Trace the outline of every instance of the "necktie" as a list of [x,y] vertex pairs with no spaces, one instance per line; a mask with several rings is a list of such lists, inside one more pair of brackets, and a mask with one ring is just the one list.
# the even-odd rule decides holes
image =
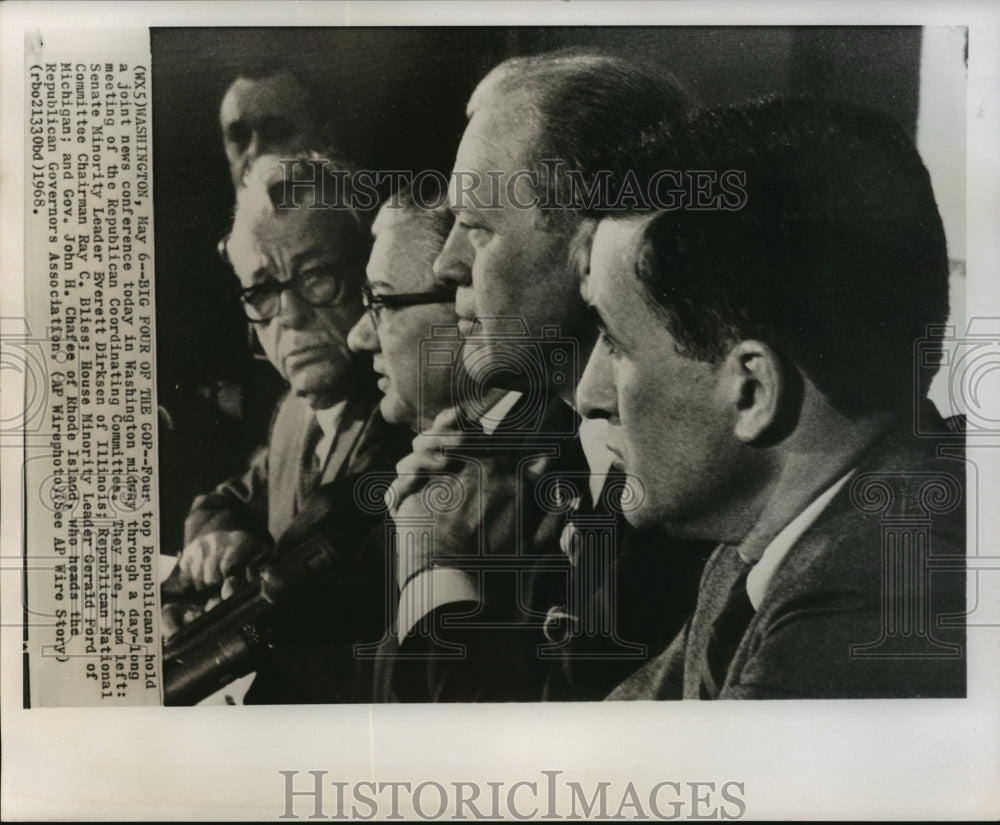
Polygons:
[[304,434],[300,462],[299,476],[296,499],[296,509],[300,511],[315,489],[322,475],[323,466],[317,453],[316,448],[323,436],[323,431],[314,415]]
[[746,580],[753,565],[744,563],[733,584],[724,607],[712,625],[702,667],[701,676],[700,699],[717,699],[720,693],[736,651],[755,613],[746,590]]
[[591,566],[586,559],[580,558],[585,542],[575,519],[595,515],[595,507],[591,494],[588,470],[578,472],[574,489],[575,495],[572,500],[559,541],[561,551],[569,560],[572,568],[568,594],[570,604],[553,606],[548,610],[543,629],[544,634],[550,642],[559,643],[567,641],[580,627],[581,618],[588,619],[593,617],[581,617],[579,613],[585,604],[589,604],[593,596],[594,583],[587,574]]

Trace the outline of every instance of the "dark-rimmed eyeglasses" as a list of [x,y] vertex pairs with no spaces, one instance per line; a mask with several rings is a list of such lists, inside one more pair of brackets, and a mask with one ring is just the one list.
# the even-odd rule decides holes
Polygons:
[[[268,323],[280,314],[282,293],[290,289],[300,301],[312,307],[328,307],[347,303],[356,297],[363,262],[355,262],[346,266],[318,265],[294,272],[292,278],[282,282],[269,277],[249,287],[236,289],[233,294],[242,307],[247,318],[253,323]],[[219,241],[217,248],[220,259],[231,266],[228,249],[228,243],[232,235],[228,234]]]
[[381,321],[383,310],[395,310],[420,305],[454,303],[456,290],[452,288],[443,287],[431,291],[415,293],[398,293],[375,294],[367,284],[362,284],[362,301],[373,323],[377,327]]
[[238,289],[235,293],[248,319],[254,323],[268,323],[281,313],[281,294],[290,289],[298,300],[312,307],[326,307],[344,304],[357,299],[358,267],[340,268],[320,266],[294,273],[290,280],[280,281],[269,277],[247,288]]

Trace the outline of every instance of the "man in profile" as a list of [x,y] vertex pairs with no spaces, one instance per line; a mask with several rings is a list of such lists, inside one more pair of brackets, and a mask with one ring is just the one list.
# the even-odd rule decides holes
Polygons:
[[[431,268],[451,225],[448,209],[426,210],[416,205],[406,189],[383,205],[372,227],[374,243],[362,287],[366,309],[347,336],[348,347],[366,361],[370,356],[382,396],[359,438],[358,456],[337,481],[325,484],[279,540],[279,554],[298,545],[323,546],[326,556],[340,560],[340,569],[323,588],[320,605],[310,612],[295,608],[282,617],[280,626],[288,630],[270,652],[247,698],[246,702],[318,703],[370,701],[376,650],[394,620],[397,594],[386,538],[387,513],[378,504],[377,490],[391,477],[394,463],[409,451],[411,435],[428,424],[452,399],[451,370],[439,370],[421,380],[420,347],[439,328],[454,328],[454,290],[436,285]],[[453,335],[437,345],[437,352],[460,345]]]
[[[627,516],[635,525],[658,525],[679,536],[721,543],[706,566],[693,616],[666,651],[623,682],[608,698],[801,698],[956,697],[965,696],[964,626],[965,474],[962,436],[950,436],[926,396],[936,363],[932,344],[915,363],[916,343],[948,316],[948,268],[944,234],[927,171],[908,137],[886,116],[848,105],[775,101],[699,113],[669,132],[663,168],[741,172],[746,200],[738,210],[679,209],[644,219],[607,219],[597,228],[585,293],[603,328],[578,390],[581,413],[609,422],[608,445],[624,470],[639,477],[647,495]],[[916,409],[924,422],[936,421],[944,440],[914,436]],[[933,559],[951,562],[951,569],[930,569]]]
[[[410,189],[405,188],[387,201],[381,208],[372,227],[374,242],[366,270],[365,303],[368,311],[356,324],[348,336],[348,344],[353,352],[370,354],[382,396],[379,405],[382,416],[391,423],[404,426],[414,434],[430,427],[436,415],[452,404],[451,370],[433,373],[437,380],[430,381],[420,362],[421,345],[432,338],[436,329],[453,330],[457,319],[454,308],[454,289],[438,284],[434,278],[433,265],[451,229],[453,218],[448,208],[428,209],[417,203]],[[453,351],[461,345],[451,337]]]
[[362,280],[371,240],[361,215],[350,209],[309,209],[311,194],[297,190],[297,208],[277,208],[285,199],[285,182],[303,174],[296,164],[283,164],[273,155],[256,159],[238,192],[233,228],[224,249],[241,286],[237,297],[269,361],[290,386],[274,413],[267,445],[253,456],[248,471],[195,500],[185,525],[185,545],[173,574],[164,584],[165,592],[179,597],[165,611],[168,629],[191,620],[231,592],[249,566],[269,557],[279,539],[309,511],[308,503],[316,490],[368,465],[370,438],[362,438],[378,399],[368,363],[351,353],[346,335],[362,315]]
[[268,68],[257,71],[243,71],[230,85],[220,105],[219,120],[226,155],[234,188],[238,190],[247,171],[257,158],[269,154],[284,158],[300,157],[306,150],[322,145],[319,123],[316,114],[316,105],[302,81],[290,70],[282,68]]
[[[597,335],[579,291],[579,279],[586,267],[590,237],[596,223],[565,170],[581,175],[587,188],[604,175],[617,185],[638,160],[626,147],[661,120],[684,112],[688,99],[668,74],[613,55],[574,50],[506,60],[482,79],[466,107],[469,120],[455,159],[450,195],[456,222],[435,266],[439,282],[457,289],[456,308],[467,343],[464,360],[466,374],[510,393],[475,426],[461,427],[454,415],[415,440],[415,452],[400,464],[401,476],[394,490],[397,524],[433,520],[433,552],[400,556],[399,644],[387,698],[414,700],[598,699],[641,662],[645,652],[672,637],[691,608],[701,560],[689,547],[660,546],[659,564],[648,566],[644,543],[632,543],[604,481],[610,456],[580,433],[571,407],[577,374]],[[550,332],[571,343],[580,360],[554,369],[520,370],[509,356],[525,345],[545,354]],[[460,506],[427,514],[420,486],[437,471],[456,473],[466,494]],[[599,541],[610,553],[593,558],[573,536],[567,519],[595,517],[609,528]],[[636,583],[629,603],[617,597],[625,581]],[[473,459],[448,458],[441,448],[468,454],[472,443]],[[545,496],[544,489],[565,491],[563,505]],[[528,416],[533,404],[546,408],[536,417]],[[490,451],[490,439],[504,443]]]

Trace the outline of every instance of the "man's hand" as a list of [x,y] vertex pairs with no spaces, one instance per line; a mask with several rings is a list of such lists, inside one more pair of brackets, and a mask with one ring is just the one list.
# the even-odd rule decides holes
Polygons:
[[[438,416],[431,431],[414,438],[413,452],[397,464],[398,476],[387,494],[398,535],[398,582],[401,587],[417,572],[432,565],[448,565],[450,557],[477,555],[481,552],[517,552],[520,494],[525,476],[539,477],[554,457],[534,454],[529,447],[490,449],[490,437],[455,431],[455,412],[448,410]],[[425,540],[428,523],[433,526],[433,546]]]
[[164,580],[161,587],[163,606],[164,637],[168,637],[182,627],[230,596],[240,585],[254,577],[256,569],[271,553],[272,547],[246,531],[217,531],[196,538],[184,548],[171,575]]
[[226,583],[240,580],[251,563],[258,564],[270,554],[271,546],[261,541],[255,536],[243,530],[214,532],[196,538],[185,547],[178,561],[177,570],[180,585],[183,590],[198,592],[220,591],[223,599],[232,593],[223,589]]

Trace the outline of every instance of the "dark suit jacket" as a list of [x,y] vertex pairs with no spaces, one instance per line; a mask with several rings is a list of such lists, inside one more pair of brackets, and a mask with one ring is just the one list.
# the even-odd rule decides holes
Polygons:
[[[219,485],[215,490],[196,499],[185,522],[185,544],[201,535],[217,531],[244,530],[258,536],[268,544],[276,542],[294,522],[297,514],[295,501],[300,469],[302,446],[308,420],[308,404],[303,398],[288,394],[281,399],[272,419],[267,444],[255,453],[246,472]],[[319,484],[330,484],[345,476],[356,463],[363,433],[379,398],[367,386],[349,399],[341,420],[335,445],[325,464]]]
[[[514,701],[599,699],[671,639],[693,608],[698,579],[709,549],[705,544],[671,542],[659,536],[655,542],[630,528],[613,502],[605,501],[600,521],[613,524],[613,593],[608,593],[608,579],[599,576],[595,590],[580,589],[578,577],[560,548],[560,537],[567,517],[565,512],[544,507],[545,495],[530,485],[522,493],[520,522],[506,526],[508,546],[491,550],[510,555],[522,552],[517,570],[486,570],[481,574],[482,602],[451,604],[426,615],[400,645],[394,637],[386,639],[376,666],[375,701]],[[559,453],[552,476],[570,479],[576,488],[585,490],[590,471],[575,429],[575,413],[559,400],[546,412],[547,430],[564,434],[542,438],[523,432],[526,444],[548,444]],[[579,623],[562,642],[546,636],[545,623],[550,607],[572,604]],[[615,626],[615,637],[586,632],[585,628],[604,627]],[[588,502],[576,516],[589,516],[601,509]],[[509,430],[501,434],[507,439],[518,434]],[[517,407],[508,418],[517,420]]]
[[384,539],[387,516],[381,502],[359,507],[359,485],[370,474],[384,479],[393,473],[396,462],[410,450],[412,435],[407,429],[386,423],[376,407],[366,424],[339,480],[321,485],[278,542],[277,555],[306,541],[324,541],[328,546],[327,552],[342,559],[343,575],[324,583],[315,595],[289,606],[274,627],[275,643],[244,700],[246,704],[370,702],[373,660],[355,655],[356,646],[376,644],[386,636],[395,601],[395,576],[389,563]]
[[229,480],[195,502],[186,524],[187,540],[212,531],[242,529],[276,544],[276,556],[322,532],[337,543],[336,554],[350,559],[349,571],[341,580],[328,582],[287,606],[270,628],[273,644],[245,698],[246,703],[281,703],[355,701],[369,697],[371,676],[358,670],[353,654],[354,643],[377,641],[385,634],[387,578],[384,545],[367,535],[382,518],[357,508],[352,483],[368,472],[387,473],[409,449],[412,435],[404,429],[387,424],[377,409],[379,394],[366,384],[360,386],[345,408],[334,445],[314,495],[298,509],[296,503],[303,440],[308,420],[305,401],[290,395],[283,398],[273,416],[268,445],[256,454],[244,476]]
[[[913,438],[910,421],[902,421],[894,431],[885,436],[783,559],[737,649],[720,692],[720,698],[797,698],[964,697],[966,692],[964,645],[965,577],[965,469],[961,436],[937,456],[937,441]],[[608,699],[658,699],[699,698],[701,669],[712,625],[719,613],[741,568],[734,547],[719,547],[706,566],[694,615],[667,650],[619,686]]]

